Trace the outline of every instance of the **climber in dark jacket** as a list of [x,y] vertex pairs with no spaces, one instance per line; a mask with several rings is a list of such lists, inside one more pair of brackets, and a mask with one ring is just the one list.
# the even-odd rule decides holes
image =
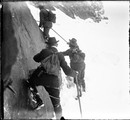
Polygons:
[[[38,78],[34,76],[32,76],[33,81],[32,79],[31,82],[32,80],[32,85],[36,85],[37,86],[41,85],[45,87],[46,91],[49,93],[50,97],[51,100],[53,105],[57,120],[58,119],[62,116],[62,109],[60,103],[60,96],[59,98],[60,92],[60,81],[58,76],[51,75],[46,73],[45,69],[42,67],[38,68],[37,71],[39,71],[38,69],[42,70],[42,72],[39,77],[37,81],[36,79]],[[44,59],[50,55],[54,52],[58,52],[59,51],[55,48],[58,44],[56,43],[59,41],[56,41],[55,37],[50,37],[48,40],[47,45],[48,45],[46,49],[44,49],[39,53],[35,55],[33,59],[35,59],[33,60],[39,63]],[[60,67],[62,68],[64,72],[67,76],[71,76],[72,80],[76,75],[76,72],[73,70],[68,66],[62,53],[58,53],[59,63],[60,61]]]
[[[48,39],[49,37],[49,32],[52,27],[53,24],[51,24],[56,22],[56,18],[55,14],[50,11],[47,11],[43,6],[39,6],[40,11],[39,15],[40,19],[39,27],[43,27],[44,29],[43,35],[45,39]],[[48,16],[51,15],[52,15],[52,16]],[[51,17],[53,16],[53,18]],[[50,13],[52,14],[49,14]]]
[[[75,38],[71,38],[73,39],[69,40],[69,44],[68,42],[70,49],[66,50],[67,51],[62,52],[64,56],[69,56],[70,60],[70,65],[73,70],[78,71],[78,84],[82,89],[85,93],[86,89],[86,87],[84,78],[85,72],[85,61],[84,63],[85,57],[85,53],[84,53],[80,50],[78,45],[77,44],[77,40]],[[82,94],[80,90],[80,92],[80,97]],[[76,79],[75,82],[76,84]]]

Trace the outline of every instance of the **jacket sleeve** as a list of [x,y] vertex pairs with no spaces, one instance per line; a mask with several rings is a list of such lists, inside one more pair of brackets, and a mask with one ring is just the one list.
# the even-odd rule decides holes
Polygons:
[[67,64],[67,62],[66,62],[64,57],[62,53],[60,53],[59,56],[60,66],[66,75],[74,77],[76,77],[76,71],[72,70]]
[[68,56],[70,52],[69,48],[68,50],[61,52],[64,56]]
[[43,60],[42,53],[43,55],[42,50],[40,53],[36,54],[33,58],[34,61],[37,62],[41,62],[42,58]]

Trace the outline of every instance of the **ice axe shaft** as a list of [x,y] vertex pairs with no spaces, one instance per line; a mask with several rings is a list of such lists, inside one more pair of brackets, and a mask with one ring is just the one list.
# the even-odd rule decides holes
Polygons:
[[75,80],[76,78],[76,81],[77,93],[79,104],[80,111],[81,117],[82,119],[82,112],[81,103],[79,95],[80,90],[79,92],[78,80],[77,78],[78,74],[77,73]]

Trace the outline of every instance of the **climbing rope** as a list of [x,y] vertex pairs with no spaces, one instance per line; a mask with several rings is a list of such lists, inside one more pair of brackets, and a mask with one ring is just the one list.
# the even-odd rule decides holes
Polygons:
[[61,35],[58,34],[60,33],[58,33],[53,29],[51,28],[57,35],[61,37],[68,45],[68,41],[64,39]]
[[[64,39],[61,35],[52,28],[51,29],[59,36],[68,44],[68,41]],[[39,22],[38,20],[37,22]]]

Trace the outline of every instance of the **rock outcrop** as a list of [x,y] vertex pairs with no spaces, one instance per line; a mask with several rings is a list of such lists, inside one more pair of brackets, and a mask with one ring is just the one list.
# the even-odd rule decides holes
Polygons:
[[43,100],[45,104],[44,108],[38,111],[34,111],[29,109],[28,101],[27,88],[25,84],[24,83],[25,79],[27,79],[29,70],[34,69],[39,65],[39,64],[33,61],[33,56],[37,53],[43,48],[45,48],[44,39],[38,26],[32,15],[25,2],[7,2],[3,3],[3,13],[2,20],[3,24],[2,29],[2,33],[3,37],[2,42],[2,77],[3,79],[7,76],[12,79],[13,83],[12,82],[12,86],[16,92],[16,96],[8,89],[5,90],[3,94],[4,94],[4,118],[7,119],[44,119],[53,117],[53,109],[52,104],[47,93],[43,87],[38,87],[41,97]]

